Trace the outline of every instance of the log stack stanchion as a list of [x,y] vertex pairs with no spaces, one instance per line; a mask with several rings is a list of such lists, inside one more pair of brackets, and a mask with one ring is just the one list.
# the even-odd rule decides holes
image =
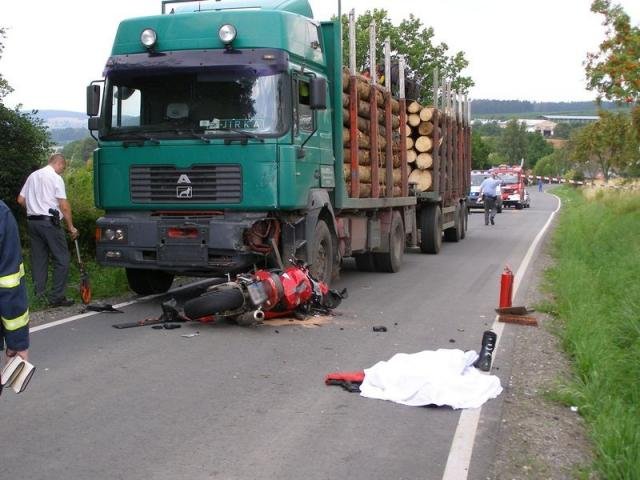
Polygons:
[[383,92],[381,87],[371,85],[368,79],[361,75],[351,75],[346,68],[343,72],[343,114],[344,121],[343,136],[344,158],[345,165],[344,176],[351,198],[373,198],[395,196],[400,196],[402,181],[401,165],[402,149],[406,149],[400,133],[400,103],[387,92]]

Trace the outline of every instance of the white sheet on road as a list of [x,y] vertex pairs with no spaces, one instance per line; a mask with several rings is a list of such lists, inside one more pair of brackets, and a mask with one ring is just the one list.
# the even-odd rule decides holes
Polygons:
[[410,406],[439,405],[449,405],[455,409],[479,407],[489,399],[496,397],[503,391],[498,376],[484,374],[471,365],[477,357],[476,351],[465,352],[455,349],[440,349],[436,351],[424,351],[412,354],[398,353],[389,360],[379,362],[372,367],[364,370],[365,377],[360,389],[363,397],[386,400]]

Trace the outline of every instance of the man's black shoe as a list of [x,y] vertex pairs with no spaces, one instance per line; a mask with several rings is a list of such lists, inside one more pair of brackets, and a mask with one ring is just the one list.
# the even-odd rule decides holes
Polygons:
[[495,225],[494,218],[495,217],[491,217],[490,220],[491,221],[491,225]]
[[75,303],[72,299],[68,299],[63,297],[63,298],[49,303],[49,307],[67,307],[72,305]]

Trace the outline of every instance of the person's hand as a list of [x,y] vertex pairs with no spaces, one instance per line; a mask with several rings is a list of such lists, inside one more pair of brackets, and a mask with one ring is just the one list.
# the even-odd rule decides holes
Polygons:
[[79,232],[77,228],[73,227],[69,230],[69,231],[71,239],[74,240],[76,240],[79,236]]

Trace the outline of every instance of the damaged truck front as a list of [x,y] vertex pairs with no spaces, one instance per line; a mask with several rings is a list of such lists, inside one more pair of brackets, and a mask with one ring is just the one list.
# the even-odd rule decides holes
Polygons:
[[329,199],[325,188],[334,186],[331,139],[331,123],[326,106],[326,58],[320,46],[321,27],[312,20],[308,2],[282,2],[289,10],[265,9],[238,9],[238,2],[214,2],[215,10],[205,11],[203,1],[196,11],[175,9],[169,14],[126,20],[120,24],[102,82],[91,82],[87,97],[90,130],[98,132],[99,146],[94,155],[95,203],[107,213],[97,222],[97,257],[100,264],[125,267],[131,289],[142,294],[167,291],[175,274],[205,275],[246,270],[289,242],[287,255],[310,255],[294,251],[303,246],[310,217],[317,219]]

